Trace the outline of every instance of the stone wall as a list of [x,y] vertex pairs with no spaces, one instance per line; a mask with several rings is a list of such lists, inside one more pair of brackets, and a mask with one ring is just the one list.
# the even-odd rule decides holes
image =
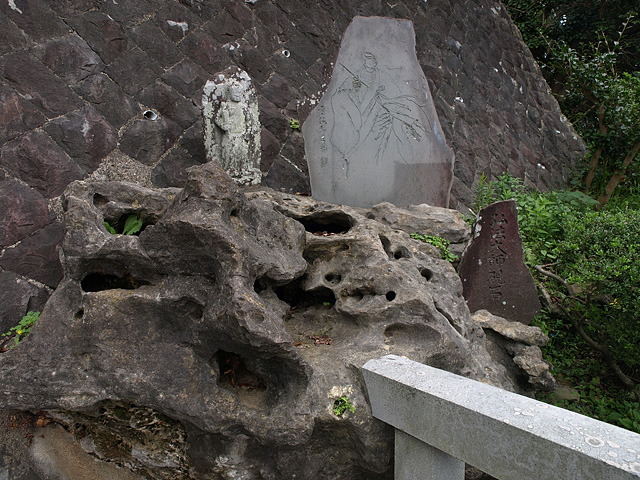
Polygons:
[[6,302],[0,310],[0,330],[5,331],[24,311],[38,310],[63,276],[57,248],[62,236],[60,196],[70,182],[92,175],[99,180],[129,180],[145,186],[182,186],[186,168],[205,162],[200,104],[204,82],[233,63],[250,73],[258,92],[262,130],[262,169],[267,186],[292,192],[309,192],[302,134],[289,126],[289,119],[304,120],[326,86],[342,34],[355,15],[412,18],[417,34],[417,55],[430,84],[441,124],[456,156],[452,205],[471,202],[473,186],[484,171],[488,176],[506,170],[543,188],[566,182],[569,167],[585,148],[563,117],[537,67],[502,5],[495,0],[394,0],[346,0],[307,2],[296,0],[55,0],[12,0],[0,2],[0,283]]

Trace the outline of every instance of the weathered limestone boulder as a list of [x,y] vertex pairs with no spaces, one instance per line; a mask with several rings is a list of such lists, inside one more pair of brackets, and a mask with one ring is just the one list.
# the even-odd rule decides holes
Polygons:
[[539,327],[525,325],[519,322],[507,320],[493,314],[486,310],[477,310],[471,317],[484,329],[487,336],[487,347],[494,359],[507,367],[514,379],[524,378],[529,385],[536,389],[547,390],[555,390],[556,382],[550,372],[551,364],[543,359],[542,352],[540,348],[548,343],[549,339]]
[[[150,479],[391,479],[392,430],[371,417],[359,368],[368,360],[390,352],[509,389],[516,388],[504,367],[492,359],[486,349],[483,329],[473,321],[462,296],[462,285],[453,267],[428,245],[413,239],[389,219],[421,214],[383,205],[387,221],[380,221],[368,210],[337,206],[294,195],[258,190],[243,194],[227,174],[212,162],[192,168],[184,189],[149,190],[129,183],[71,183],[63,198],[66,234],[62,246],[63,278],[28,337],[10,351],[0,355],[0,409],[42,412],[68,429],[87,453]],[[119,232],[132,213],[144,222],[140,235],[111,235],[104,227],[105,220]],[[335,401],[345,396],[356,409],[338,416],[334,410]],[[34,460],[34,469],[45,478],[39,463]]]
[[[325,92],[336,63],[338,48],[351,21],[357,16],[410,20],[415,28],[415,54],[428,84],[442,132],[456,155],[451,203],[455,208],[472,204],[475,188],[484,173],[489,179],[506,170],[541,189],[566,186],[572,166],[586,148],[562,115],[540,71],[499,0],[399,0],[392,2],[361,0],[334,2],[194,0],[170,1],[9,0],[0,4],[0,246],[17,246],[12,253],[52,251],[51,235],[30,235],[43,227],[42,201],[56,203],[70,182],[92,175],[95,180],[125,180],[156,187],[184,187],[187,168],[204,163],[203,122],[199,120],[204,84],[229,68],[240,68],[250,76],[257,95],[261,126],[259,171],[266,185],[280,191],[310,193],[310,187],[303,135],[289,124],[294,118],[302,125]],[[27,261],[54,263],[37,269],[47,271],[45,282],[54,283],[59,264],[47,254]],[[1,267],[42,283],[43,274],[25,273],[25,262],[6,261]],[[387,69],[386,56],[377,54],[378,69]],[[5,233],[6,216],[15,226]],[[8,198],[12,208],[5,208],[1,199]],[[154,120],[144,115],[147,111],[158,115]]]

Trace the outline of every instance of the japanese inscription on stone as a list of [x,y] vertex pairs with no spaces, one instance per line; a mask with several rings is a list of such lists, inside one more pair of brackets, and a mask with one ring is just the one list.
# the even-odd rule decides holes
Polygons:
[[529,324],[540,308],[537,292],[532,276],[524,263],[522,241],[519,233],[517,221],[517,208],[514,200],[493,203],[481,211],[474,225],[474,236],[461,261],[459,270],[463,285],[463,294],[472,313],[483,308],[506,319]]
[[401,206],[426,203],[447,208],[453,177],[453,153],[446,143],[423,71],[417,61],[415,50],[415,36],[412,21],[375,17],[356,17],[345,33],[327,91],[303,125],[303,130],[313,198],[341,204],[366,207],[385,201]]

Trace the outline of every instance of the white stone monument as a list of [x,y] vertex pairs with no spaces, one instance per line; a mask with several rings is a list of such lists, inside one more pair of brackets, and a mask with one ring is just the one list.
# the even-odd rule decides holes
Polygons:
[[453,177],[454,154],[447,145],[435,110],[426,78],[417,60],[415,49],[415,34],[412,21],[377,17],[356,17],[345,32],[327,91],[302,126],[313,197],[329,202],[367,208],[385,201],[400,206],[426,203],[434,206],[448,207]]

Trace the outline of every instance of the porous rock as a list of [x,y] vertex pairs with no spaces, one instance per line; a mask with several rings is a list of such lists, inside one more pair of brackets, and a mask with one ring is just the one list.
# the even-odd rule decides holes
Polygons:
[[500,334],[504,337],[511,340],[533,346],[543,346],[547,344],[549,339],[542,331],[539,327],[525,325],[519,322],[510,321],[498,316],[492,314],[486,310],[478,310],[473,315],[473,319],[477,322],[484,328],[488,328]]
[[550,363],[543,359],[541,349],[535,346],[527,346],[519,344],[511,345],[507,344],[507,348],[513,356],[514,363],[520,368],[529,376],[529,383],[535,387],[544,390],[551,391],[555,389],[556,383],[554,378],[551,374],[549,370],[551,366]]
[[[391,479],[392,430],[371,417],[359,368],[369,359],[392,353],[510,389],[515,388],[503,368],[486,353],[484,332],[472,319],[462,296],[462,286],[454,268],[427,244],[411,239],[406,232],[367,216],[366,211],[265,190],[242,193],[225,172],[212,162],[192,168],[184,189],[151,190],[126,183],[73,182],[64,195],[66,235],[61,249],[65,276],[27,338],[0,359],[0,409],[44,411],[81,437],[82,444],[97,456],[152,479]],[[119,232],[132,213],[144,222],[140,235],[111,235],[104,227],[105,220]],[[356,410],[337,417],[333,410],[335,400],[346,395]]]
[[553,390],[556,385],[555,379],[550,372],[551,364],[543,359],[542,352],[540,348],[548,343],[549,339],[539,327],[529,326],[494,315],[486,310],[479,310],[473,313],[472,318],[484,329],[487,336],[487,348],[494,359],[505,366],[510,373],[512,379],[516,382],[524,378],[529,386],[541,390]]

